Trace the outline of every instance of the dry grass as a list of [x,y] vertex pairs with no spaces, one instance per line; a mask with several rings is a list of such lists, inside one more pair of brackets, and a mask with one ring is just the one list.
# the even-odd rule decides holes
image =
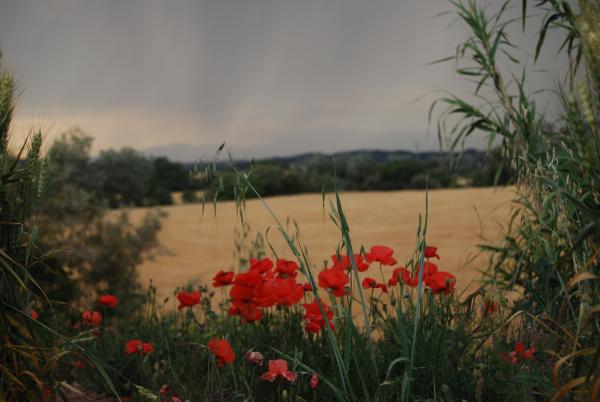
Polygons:
[[[218,203],[215,216],[212,205],[207,205],[203,216],[201,204],[169,206],[163,209],[169,214],[159,237],[162,244],[168,251],[145,263],[139,268],[140,278],[144,285],[152,278],[161,295],[165,295],[178,285],[184,285],[191,281],[209,282],[216,270],[234,268],[234,227],[239,224],[236,216],[235,205],[231,202]],[[428,232],[428,244],[439,246],[441,258],[440,268],[457,274],[459,289],[464,289],[472,281],[477,279],[477,269],[485,266],[485,256],[477,255],[476,245],[482,243],[483,239],[494,240],[500,235],[499,225],[507,222],[514,188],[450,189],[430,191],[429,197],[430,213]],[[399,191],[393,192],[345,193],[341,196],[355,246],[363,244],[367,248],[375,244],[384,244],[393,247],[398,260],[402,262],[413,249],[419,212],[424,211],[425,192],[421,191]],[[302,242],[308,249],[312,264],[319,265],[333,254],[340,239],[340,233],[323,210],[321,194],[304,195],[268,198],[267,202],[284,223],[287,215],[298,222]],[[247,219],[254,231],[264,231],[274,223],[264,207],[256,200],[247,201]],[[274,227],[269,233],[269,238],[281,257],[292,257]],[[131,211],[134,222],[142,216],[144,208]]]

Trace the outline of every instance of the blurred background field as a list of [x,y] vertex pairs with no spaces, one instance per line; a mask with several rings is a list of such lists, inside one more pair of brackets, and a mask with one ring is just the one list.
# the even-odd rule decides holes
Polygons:
[[[193,282],[209,283],[214,273],[222,269],[236,268],[234,227],[239,226],[234,202],[218,202],[214,210],[212,203],[206,204],[204,214],[202,204],[174,205],[160,208],[168,213],[158,237],[163,249],[153,259],[143,262],[138,269],[141,284],[145,286],[151,278],[162,296],[168,294],[177,286]],[[478,278],[478,270],[485,266],[486,260],[475,247],[486,240],[498,241],[502,225],[507,224],[514,187],[492,188],[444,189],[429,191],[429,243],[439,247],[441,256],[440,267],[458,275],[458,289],[462,290],[472,281]],[[384,244],[394,248],[399,264],[413,252],[419,213],[425,210],[425,192],[420,190],[386,192],[348,192],[341,195],[355,246],[364,245],[366,249],[375,244]],[[334,254],[340,239],[339,231],[329,218],[327,200],[324,211],[321,194],[269,197],[267,202],[282,221],[291,216],[299,223],[301,241],[307,247],[312,263],[319,267]],[[253,233],[264,232],[274,223],[259,200],[248,200],[246,206],[246,217]],[[281,257],[290,258],[289,251],[274,226],[267,236]],[[145,214],[148,208],[132,208],[131,214],[132,221],[139,222]]]

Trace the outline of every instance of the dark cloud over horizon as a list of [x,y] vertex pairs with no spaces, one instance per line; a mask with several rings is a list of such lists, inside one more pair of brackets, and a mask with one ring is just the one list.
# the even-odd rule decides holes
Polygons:
[[[428,66],[428,62],[451,54],[465,33],[460,26],[447,27],[453,17],[433,17],[451,8],[446,0],[399,1],[395,0],[221,0],[217,1],[93,0],[0,0],[0,48],[4,52],[3,64],[13,71],[23,92],[19,100],[16,129],[40,125],[53,135],[76,125],[96,138],[96,149],[129,146],[144,149],[178,142],[199,146],[225,141],[258,156],[281,155],[309,151],[331,151],[364,147],[381,148],[436,149],[437,137],[427,134],[427,110],[436,90],[443,88],[460,92],[464,83],[453,73],[451,64]],[[414,103],[418,97],[430,95],[425,99]]]

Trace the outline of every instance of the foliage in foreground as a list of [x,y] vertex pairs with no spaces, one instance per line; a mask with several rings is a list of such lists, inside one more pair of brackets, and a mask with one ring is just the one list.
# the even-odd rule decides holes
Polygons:
[[[455,278],[439,269],[433,259],[434,248],[422,249],[406,261],[406,269],[395,268],[392,249],[377,245],[367,253],[349,258],[333,254],[331,264],[317,272],[303,260],[300,265],[288,260],[253,259],[240,273],[220,272],[214,277],[214,292],[203,286],[176,290],[171,298],[157,302],[154,288],[150,289],[147,302],[137,313],[124,319],[114,317],[116,311],[129,301],[121,300],[110,305],[91,304],[102,316],[101,323],[85,317],[79,321],[75,338],[114,367],[113,381],[121,386],[121,394],[149,400],[230,401],[234,400],[279,401],[317,400],[322,401],[458,400],[494,401],[529,400],[532,395],[547,396],[551,391],[549,362],[551,358],[544,350],[546,341],[522,326],[518,320],[509,328],[498,330],[506,319],[506,301],[493,294],[477,293],[461,302],[454,292]],[[70,374],[77,380],[93,387],[93,372],[82,360],[75,360]],[[269,362],[281,360],[286,362],[290,377],[278,376],[271,382]],[[226,301],[215,307],[212,296],[215,291]],[[312,292],[311,282],[318,284],[319,293]],[[390,252],[383,258],[377,258],[380,250]],[[221,349],[215,349],[215,341],[225,343]],[[357,269],[361,270],[362,280],[358,281]],[[516,335],[520,346],[513,344]]]
[[[492,252],[488,285],[522,293],[514,308],[525,316],[527,324],[536,330],[554,334],[550,348],[557,357],[552,371],[558,399],[566,397],[595,400],[600,397],[600,214],[600,51],[600,3],[596,0],[580,0],[575,7],[572,2],[559,0],[541,0],[530,10],[526,1],[521,1],[522,21],[508,18],[506,11],[514,2],[502,2],[495,11],[473,0],[452,0],[460,20],[470,32],[469,39],[457,48],[458,73],[474,81],[475,103],[449,94],[440,102],[447,107],[441,114],[440,135],[450,139],[454,148],[472,134],[483,133],[491,141],[500,137],[505,162],[515,170],[518,195],[511,221],[500,244],[486,245],[485,250]],[[521,63],[508,32],[520,21],[524,30],[538,12],[543,16],[535,54],[536,58],[542,50],[547,33],[563,34],[562,53],[568,60],[570,69],[563,85],[559,84],[554,93],[560,114],[551,122],[547,114],[538,109],[532,95],[537,89],[532,87],[528,65]],[[511,66],[517,64],[521,74],[511,73]]]
[[[55,366],[55,351],[46,349],[44,341],[31,321],[30,316],[34,299],[30,291],[30,286],[34,285],[30,273],[33,267],[40,262],[39,257],[33,246],[36,235],[36,228],[25,228],[25,223],[30,216],[44,186],[44,175],[45,165],[40,155],[42,140],[41,134],[37,133],[29,138],[16,156],[8,150],[10,121],[12,120],[14,84],[11,76],[0,67],[0,274],[0,399],[14,400],[23,397],[34,400],[42,395],[44,384],[52,375],[52,370]],[[25,155],[25,163],[18,165],[19,158]]]

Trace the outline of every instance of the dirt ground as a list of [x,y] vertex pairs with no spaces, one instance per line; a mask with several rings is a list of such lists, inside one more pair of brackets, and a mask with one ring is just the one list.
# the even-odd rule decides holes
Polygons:
[[[215,215],[212,204],[207,205],[203,215],[201,204],[169,206],[162,209],[168,213],[159,237],[164,249],[154,260],[143,263],[139,270],[141,283],[146,285],[151,278],[157,286],[160,295],[168,295],[176,286],[194,282],[208,282],[219,269],[235,269],[234,244],[234,228],[240,226],[233,201],[217,203]],[[439,247],[440,261],[439,268],[456,274],[458,290],[462,290],[478,278],[478,269],[485,267],[486,257],[478,254],[476,245],[497,239],[501,232],[502,225],[507,222],[514,193],[514,188],[480,188],[476,189],[448,189],[429,191],[428,243]],[[425,213],[425,191],[397,191],[387,192],[342,193],[341,197],[354,247],[359,250],[361,244],[368,248],[376,244],[388,245],[394,249],[396,258],[401,264],[414,249],[419,213]],[[288,216],[299,224],[301,242],[307,249],[312,263],[319,266],[334,253],[340,241],[340,233],[328,216],[328,202],[324,213],[321,194],[273,197],[265,200],[284,225]],[[291,253],[275,229],[273,220],[264,206],[257,200],[249,200],[246,206],[246,218],[253,232],[268,233],[269,239],[280,256],[291,258]],[[146,209],[139,208],[131,210],[133,221],[140,219]],[[372,276],[380,278],[377,269]]]

